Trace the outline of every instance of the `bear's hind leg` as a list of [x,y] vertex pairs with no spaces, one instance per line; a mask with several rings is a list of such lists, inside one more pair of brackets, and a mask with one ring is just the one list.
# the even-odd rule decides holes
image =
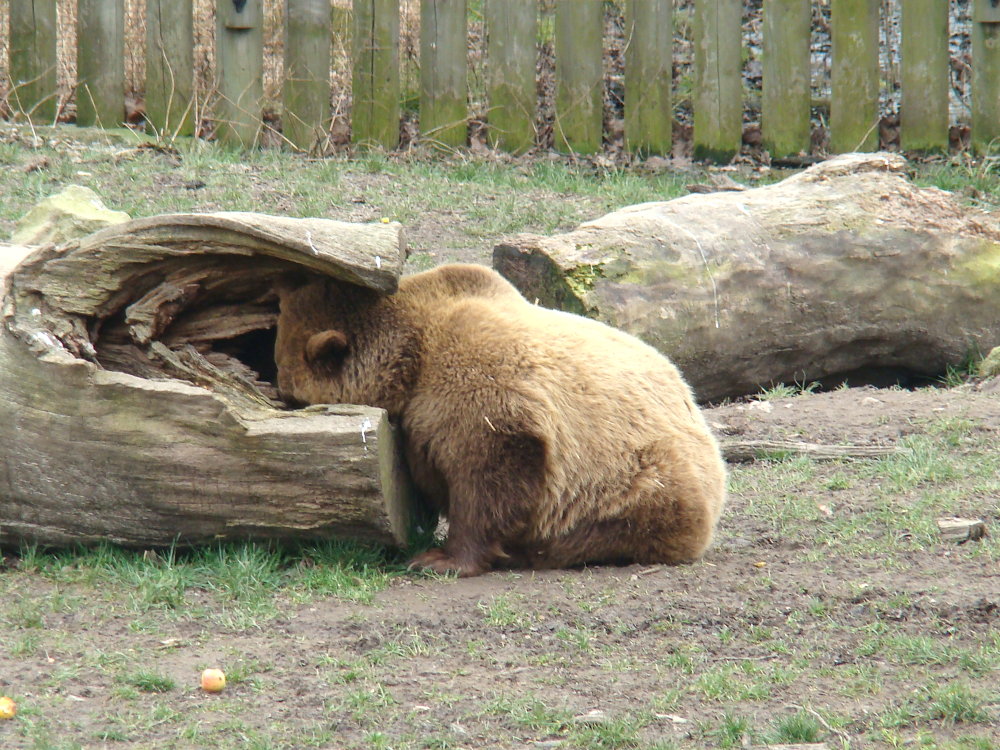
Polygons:
[[508,547],[519,548],[529,530],[533,515],[544,490],[545,449],[541,440],[525,434],[491,433],[482,440],[484,448],[478,461],[463,457],[450,465],[445,461],[443,472],[448,484],[449,505],[447,515],[449,527],[448,537],[442,549],[432,549],[415,557],[410,564],[410,568],[430,570],[440,573],[456,573],[462,577],[477,576],[489,570],[496,564],[509,561]]

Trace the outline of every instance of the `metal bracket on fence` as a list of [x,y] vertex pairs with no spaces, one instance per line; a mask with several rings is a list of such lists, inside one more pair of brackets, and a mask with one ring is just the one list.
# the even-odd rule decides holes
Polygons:
[[236,30],[256,28],[262,21],[262,0],[232,0],[233,2],[220,4],[219,11],[223,28]]

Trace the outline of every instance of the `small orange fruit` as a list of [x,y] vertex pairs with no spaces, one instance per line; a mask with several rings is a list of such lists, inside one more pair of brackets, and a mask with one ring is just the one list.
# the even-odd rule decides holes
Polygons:
[[225,686],[226,682],[225,674],[219,669],[210,668],[204,670],[201,675],[201,687],[205,692],[216,693],[221,692]]
[[3,695],[0,699],[0,720],[4,720],[13,719],[16,714],[16,703],[9,697]]

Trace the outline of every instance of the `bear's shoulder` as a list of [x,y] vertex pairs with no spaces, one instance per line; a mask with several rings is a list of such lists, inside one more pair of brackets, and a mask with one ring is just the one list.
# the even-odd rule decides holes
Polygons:
[[482,298],[524,303],[524,299],[512,284],[495,271],[485,266],[470,264],[448,264],[401,279],[398,293],[407,297],[423,299],[429,302],[440,302]]

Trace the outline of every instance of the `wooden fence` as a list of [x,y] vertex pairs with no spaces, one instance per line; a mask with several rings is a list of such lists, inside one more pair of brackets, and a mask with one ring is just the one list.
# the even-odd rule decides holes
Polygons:
[[[694,51],[691,102],[694,156],[726,161],[741,148],[745,94],[741,71],[743,0],[694,0],[690,39]],[[473,0],[486,28],[486,118],[490,143],[501,149],[520,153],[537,144],[539,0]],[[810,151],[812,109],[810,35],[813,4],[809,0],[763,0],[761,130],[764,144],[774,157]],[[668,154],[672,145],[674,17],[673,0],[616,0],[624,9],[624,137],[629,151]],[[602,61],[605,0],[555,0],[553,30],[556,87],[553,131],[556,149],[591,154],[602,149],[605,74]],[[832,54],[828,128],[831,152],[877,149],[879,112],[879,0],[822,0],[829,4]],[[904,0],[901,12],[900,141],[905,150],[945,150],[949,142],[949,0]],[[400,117],[400,0],[354,0],[349,30],[352,74],[351,132],[354,142],[393,148],[398,144]],[[466,143],[469,117],[467,70],[469,0],[422,0],[420,7],[419,82],[419,130],[422,137],[456,148]],[[336,32],[330,0],[285,0],[284,72],[281,113],[283,138],[296,148],[310,149],[330,130],[331,40]],[[263,88],[262,0],[218,0],[216,8],[217,137],[240,146],[257,144],[262,128]],[[151,131],[169,135],[194,133],[192,0],[146,0],[146,50],[145,113]],[[119,125],[124,118],[123,0],[78,0],[76,111],[79,125]],[[56,0],[9,0],[9,106],[39,123],[56,119]],[[972,0],[971,142],[978,150],[988,151],[1000,135],[1000,4],[995,0]]]

